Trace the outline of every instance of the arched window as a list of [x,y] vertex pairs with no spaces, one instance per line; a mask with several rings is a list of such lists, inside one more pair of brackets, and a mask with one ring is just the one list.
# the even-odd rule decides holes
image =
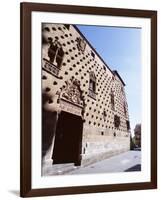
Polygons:
[[96,77],[94,73],[95,72],[90,72],[89,77],[89,96],[93,98],[94,99],[96,99]]

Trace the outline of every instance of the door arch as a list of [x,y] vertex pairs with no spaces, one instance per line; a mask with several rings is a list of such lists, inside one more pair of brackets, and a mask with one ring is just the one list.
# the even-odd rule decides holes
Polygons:
[[82,138],[83,126],[84,119],[83,117],[85,109],[85,103],[80,86],[80,81],[76,79],[72,78],[68,81],[66,81],[66,85],[59,91],[57,92],[58,96],[58,101],[60,109],[61,110],[58,115],[58,119],[57,121],[55,135],[55,139],[52,159],[54,164],[59,163],[67,163],[71,162],[76,164],[74,165],[80,165],[81,163]]
[[55,137],[55,141],[53,153],[53,164],[68,163],[73,163],[76,165],[80,165],[81,163],[81,159],[82,139],[83,122],[82,118],[79,116],[77,116],[67,112],[62,111],[59,115],[56,130]]

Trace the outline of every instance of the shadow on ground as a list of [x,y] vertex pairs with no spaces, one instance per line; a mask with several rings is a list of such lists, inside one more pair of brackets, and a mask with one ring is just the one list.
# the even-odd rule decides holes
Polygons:
[[20,195],[19,191],[17,190],[10,190],[9,192],[13,194],[14,195],[19,197]]
[[126,171],[125,169],[125,172],[137,171],[141,171],[141,165],[139,164],[134,166],[130,168],[129,167]]

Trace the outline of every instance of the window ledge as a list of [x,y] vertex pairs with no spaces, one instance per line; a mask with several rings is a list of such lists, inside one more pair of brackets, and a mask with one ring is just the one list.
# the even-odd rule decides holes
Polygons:
[[44,57],[43,62],[42,66],[43,68],[43,69],[56,77],[59,78],[58,76],[60,69],[55,65],[50,62],[46,59]]

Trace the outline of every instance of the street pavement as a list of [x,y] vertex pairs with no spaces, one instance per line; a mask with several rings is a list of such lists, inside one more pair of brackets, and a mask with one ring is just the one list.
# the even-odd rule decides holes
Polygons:
[[141,151],[130,151],[123,153],[104,160],[98,162],[85,167],[78,167],[74,170],[67,173],[68,174],[88,174],[99,173],[118,172],[124,172],[137,171],[141,171]]

